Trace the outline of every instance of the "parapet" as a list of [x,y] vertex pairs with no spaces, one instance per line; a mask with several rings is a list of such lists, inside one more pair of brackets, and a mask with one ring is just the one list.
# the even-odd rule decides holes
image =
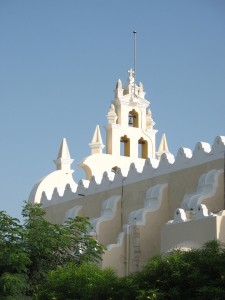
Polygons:
[[[45,206],[59,203],[85,196],[116,188],[121,186],[121,184],[126,185],[144,180],[153,178],[164,174],[168,174],[176,171],[207,163],[213,161],[224,158],[225,152],[225,136],[217,136],[212,145],[202,142],[198,142],[193,150],[186,148],[180,148],[177,153],[176,157],[169,153],[162,154],[160,161],[153,159],[146,159],[144,166],[138,165],[134,163],[131,164],[129,170],[117,169],[115,173],[111,172],[105,172],[102,176],[97,178],[93,176],[90,180],[79,180],[78,186],[71,178],[67,182],[64,180],[63,190],[58,188],[56,183],[55,188],[52,187],[50,192],[45,190],[46,183],[46,178],[52,177],[52,174],[56,172],[56,171],[50,174],[36,185],[33,189],[30,196],[29,201],[40,202]],[[37,187],[42,185],[42,192],[37,196]],[[61,176],[69,176],[67,174]]]

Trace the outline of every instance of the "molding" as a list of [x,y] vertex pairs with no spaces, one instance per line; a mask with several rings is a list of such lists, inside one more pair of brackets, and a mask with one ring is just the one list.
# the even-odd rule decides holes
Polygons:
[[102,223],[111,221],[115,217],[117,209],[118,202],[121,201],[121,195],[116,195],[114,196],[113,196],[104,201],[102,205],[101,216],[97,218],[93,219],[90,220],[90,224],[91,223],[93,228],[92,231],[96,232],[97,235],[99,235],[99,229]]
[[83,208],[83,206],[79,205],[77,205],[75,206],[70,209],[66,211],[65,215],[64,222],[70,218],[74,218],[79,215],[79,214]]
[[181,206],[184,210],[191,211],[196,211],[198,210],[198,206],[205,200],[214,196],[217,190],[218,186],[218,179],[220,175],[225,171],[221,169],[219,170],[214,169],[207,172],[209,173],[204,173],[199,179],[197,190],[196,192],[192,194],[188,194],[184,195],[184,196]]
[[146,225],[146,216],[148,213],[156,211],[160,209],[163,200],[163,196],[166,191],[168,187],[167,183],[163,184],[158,184],[148,189],[144,200],[144,208],[131,212],[129,218],[129,224],[142,225],[142,226]]
[[160,209],[163,200],[163,196],[166,191],[168,187],[167,183],[163,184],[159,184],[152,187],[147,190],[144,202],[144,208],[137,210],[134,211],[130,213],[129,218],[128,224],[127,224],[123,226],[123,230],[118,236],[117,243],[108,245],[106,250],[112,250],[113,248],[117,248],[122,247],[125,242],[124,238],[126,234],[131,234],[131,232],[130,228],[134,225],[134,226],[138,225],[145,226],[146,224],[146,216],[148,213],[156,211]]

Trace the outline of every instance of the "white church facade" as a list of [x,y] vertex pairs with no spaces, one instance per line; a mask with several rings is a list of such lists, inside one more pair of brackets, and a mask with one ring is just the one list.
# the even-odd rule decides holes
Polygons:
[[168,252],[176,248],[188,249],[201,247],[206,241],[214,239],[225,242],[225,199],[224,174],[225,136],[217,136],[212,145],[202,142],[198,142],[193,150],[181,147],[175,157],[169,151],[165,135],[163,135],[158,151],[156,151],[156,136],[157,132],[148,101],[145,97],[143,83],[136,84],[132,69],[130,69],[127,85],[123,87],[121,80],[118,80],[115,90],[114,99],[111,103],[107,114],[106,135],[106,147],[103,143],[99,126],[97,124],[92,140],[89,145],[91,154],[78,164],[84,169],[87,178],[77,183],[73,180],[71,165],[74,159],[71,159],[66,139],[62,140],[57,159],[54,161],[57,169],[45,177],[34,186],[30,194],[29,201],[33,203],[42,203],[49,221],[62,224],[68,218],[73,218],[78,215],[88,216],[93,227],[91,235],[107,248],[102,260],[102,267],[113,267],[121,277],[140,270],[148,261],[155,254]]

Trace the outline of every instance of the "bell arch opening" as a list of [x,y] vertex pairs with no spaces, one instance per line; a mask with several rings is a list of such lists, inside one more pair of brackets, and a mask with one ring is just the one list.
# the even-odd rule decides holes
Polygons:
[[148,143],[146,139],[145,141],[143,137],[141,137],[138,141],[138,157],[140,158],[144,158],[144,159],[148,158]]
[[128,123],[129,127],[134,127],[138,128],[139,121],[139,117],[137,112],[136,112],[134,108],[133,110],[129,112],[128,117]]
[[121,136],[120,143],[120,155],[125,156],[130,156],[130,140],[125,134],[122,138]]

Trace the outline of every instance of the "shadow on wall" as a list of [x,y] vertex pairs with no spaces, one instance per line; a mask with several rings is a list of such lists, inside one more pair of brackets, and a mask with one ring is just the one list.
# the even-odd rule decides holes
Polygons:
[[223,243],[225,243],[225,211],[223,211],[222,214],[223,217],[222,218],[220,225],[218,229],[218,240],[222,242]]

